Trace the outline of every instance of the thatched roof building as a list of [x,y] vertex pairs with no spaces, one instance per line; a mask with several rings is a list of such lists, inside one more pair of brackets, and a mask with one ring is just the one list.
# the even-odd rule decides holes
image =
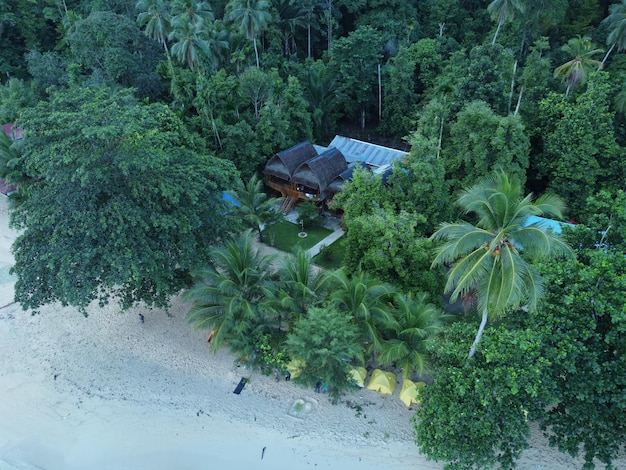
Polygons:
[[303,163],[319,155],[313,145],[308,141],[304,141],[294,146],[279,152],[269,159],[265,168],[264,173],[269,176],[273,176],[285,181],[290,181],[295,170]]
[[296,184],[303,187],[304,191],[313,193],[322,199],[327,188],[334,179],[348,169],[347,163],[342,153],[337,148],[330,148],[318,156],[303,163],[297,168],[292,177],[292,181]]

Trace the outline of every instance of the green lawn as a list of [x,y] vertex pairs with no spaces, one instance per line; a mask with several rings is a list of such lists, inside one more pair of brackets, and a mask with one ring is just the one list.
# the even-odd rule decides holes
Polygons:
[[269,227],[263,231],[263,242],[268,245],[285,252],[293,252],[298,246],[305,250],[310,248],[329,235],[331,231],[322,227],[306,227],[305,231],[308,237],[304,238],[297,237],[301,230],[301,226],[284,220]]
[[313,258],[313,263],[328,270],[332,270],[340,268],[342,265],[346,250],[346,237],[341,237],[332,244],[322,250],[318,255]]

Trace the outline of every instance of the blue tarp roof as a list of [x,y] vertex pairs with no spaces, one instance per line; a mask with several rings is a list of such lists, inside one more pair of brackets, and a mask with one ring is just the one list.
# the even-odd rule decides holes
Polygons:
[[241,206],[240,205],[239,201],[238,201],[230,195],[225,191],[223,191],[222,196],[222,200],[231,203],[237,207]]
[[551,219],[537,216],[529,216],[524,226],[528,226],[534,224],[536,224],[544,230],[551,229],[553,232],[558,234],[562,232],[562,226],[569,226],[574,227],[574,225],[572,224]]

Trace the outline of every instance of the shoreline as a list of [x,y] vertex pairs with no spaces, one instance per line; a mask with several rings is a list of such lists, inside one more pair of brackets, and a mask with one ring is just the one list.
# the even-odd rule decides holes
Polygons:
[[[345,394],[337,405],[332,405],[327,395],[241,367],[226,350],[210,353],[205,331],[196,331],[184,320],[188,306],[174,298],[169,313],[139,308],[120,314],[112,304],[100,309],[94,302],[86,319],[76,309],[54,305],[44,306],[36,317],[13,304],[0,308],[0,470],[45,470],[102,469],[107,470],[239,468],[246,466],[276,470],[325,468],[352,470],[441,470],[444,463],[428,462],[413,443],[412,412],[398,399],[399,385],[390,397],[365,389]],[[569,470],[582,467],[582,462],[548,447],[546,439],[534,428],[529,448],[517,463],[520,470]],[[17,235],[8,229],[6,199],[0,198],[0,306],[11,304],[14,279],[7,275],[13,260],[9,247]],[[298,398],[312,404],[311,412],[302,419],[287,414]],[[232,392],[242,376],[252,378],[239,396]],[[614,466],[626,468],[623,456]],[[145,318],[145,324],[139,321],[140,312]]]

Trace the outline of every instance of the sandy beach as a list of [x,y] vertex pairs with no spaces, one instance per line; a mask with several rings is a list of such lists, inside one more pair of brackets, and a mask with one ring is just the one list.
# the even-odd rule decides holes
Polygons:
[[[184,320],[188,306],[176,298],[168,312],[144,309],[121,313],[113,306],[90,308],[87,319],[75,309],[50,304],[35,316],[12,303],[14,278],[7,274],[13,261],[9,247],[17,235],[8,228],[7,200],[0,197],[0,469],[204,469],[208,468],[301,469],[443,469],[443,464],[427,461],[417,450],[412,432],[413,411],[406,408],[395,394],[388,397],[366,390],[349,393],[336,406],[323,394],[237,366],[232,355],[225,351],[210,353],[204,332],[195,331]],[[518,468],[525,470],[569,470],[582,467],[582,463],[547,447],[545,439],[535,431],[530,449],[524,453]],[[295,418],[288,413],[298,398],[307,404],[308,414]],[[251,379],[239,396],[232,392],[242,376]],[[626,468],[626,459],[615,464],[618,468]],[[145,316],[145,323],[139,322],[139,312]]]

